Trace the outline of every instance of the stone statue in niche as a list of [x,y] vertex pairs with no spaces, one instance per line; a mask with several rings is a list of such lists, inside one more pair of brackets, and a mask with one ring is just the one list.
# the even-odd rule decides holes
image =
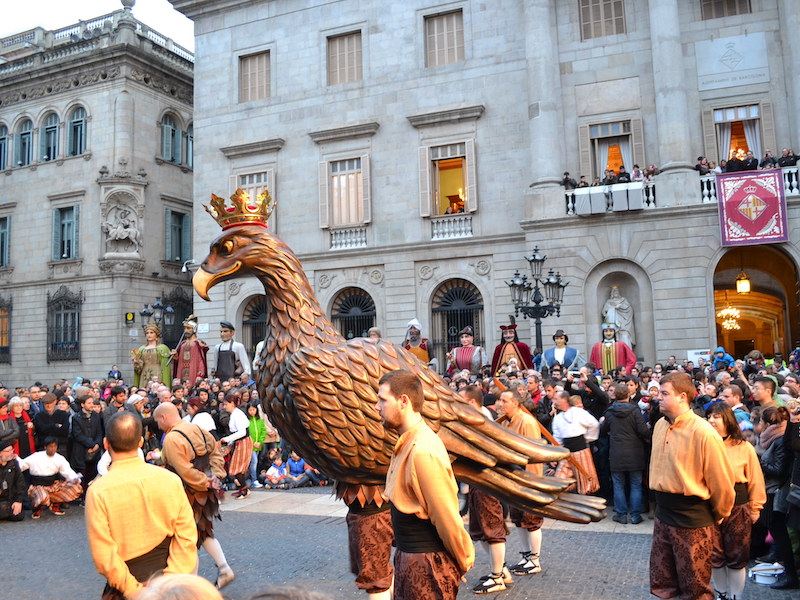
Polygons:
[[633,309],[629,301],[620,294],[618,286],[614,285],[611,288],[610,296],[605,303],[602,309],[603,322],[616,325],[617,340],[624,342],[632,349],[635,345],[634,315]]
[[119,253],[137,253],[142,243],[142,234],[139,230],[136,216],[134,212],[125,206],[118,206],[111,209],[108,214],[109,219],[102,224],[102,229],[106,237],[106,246],[108,252]]

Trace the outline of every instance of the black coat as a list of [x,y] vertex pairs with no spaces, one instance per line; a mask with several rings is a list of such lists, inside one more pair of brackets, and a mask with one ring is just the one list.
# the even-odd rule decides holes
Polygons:
[[44,442],[45,438],[50,437],[57,438],[59,445],[59,453],[66,456],[67,447],[70,431],[70,416],[67,412],[60,410],[56,410],[52,415],[44,411],[37,413],[33,419],[36,437],[37,448],[44,449]]
[[605,419],[601,425],[601,435],[608,433],[610,438],[610,471],[615,472],[644,471],[646,464],[646,447],[651,438],[651,433],[637,405],[629,402],[614,402],[605,413]]
[[[88,416],[82,411],[78,414],[72,416],[72,429],[71,434],[73,441],[73,445],[70,459],[72,467],[77,471],[85,468],[88,462],[96,462],[102,454],[103,428],[103,422],[99,413],[91,412]],[[100,446],[98,450],[87,462],[87,450],[96,445]]]

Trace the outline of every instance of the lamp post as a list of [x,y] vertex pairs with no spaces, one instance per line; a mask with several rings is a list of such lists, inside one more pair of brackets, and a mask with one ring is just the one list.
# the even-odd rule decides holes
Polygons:
[[160,330],[162,323],[167,326],[173,325],[175,311],[171,305],[164,306],[159,296],[150,306],[145,303],[143,310],[139,313],[142,318],[142,325],[143,329],[147,324],[154,323]]
[[528,275],[520,275],[519,270],[515,271],[512,280],[504,282],[509,286],[516,317],[520,312],[527,318],[535,319],[535,340],[536,348],[543,351],[543,344],[541,326],[542,320],[553,314],[560,316],[560,308],[563,298],[564,290],[568,284],[561,279],[560,273],[555,273],[552,269],[543,277],[543,266],[547,257],[541,254],[536,245],[531,256],[525,258],[529,263],[533,285],[528,279]]

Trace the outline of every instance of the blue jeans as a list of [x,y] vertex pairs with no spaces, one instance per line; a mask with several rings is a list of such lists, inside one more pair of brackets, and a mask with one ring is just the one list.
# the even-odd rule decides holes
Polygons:
[[249,479],[251,480],[251,484],[256,483],[258,480],[256,471],[259,453],[261,451],[257,451],[253,450],[251,460],[249,467],[248,474]]
[[[620,515],[627,515],[630,507],[630,514],[632,518],[640,516],[642,504],[642,481],[643,471],[617,472],[612,471],[611,476],[613,485],[614,503],[614,512]],[[626,495],[626,478],[629,482],[630,486],[630,504]]]

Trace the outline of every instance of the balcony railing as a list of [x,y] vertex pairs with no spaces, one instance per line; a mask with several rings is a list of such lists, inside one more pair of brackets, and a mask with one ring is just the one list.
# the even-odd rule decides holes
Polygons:
[[343,249],[362,248],[367,247],[367,228],[364,226],[344,229],[335,229],[330,231],[330,247],[332,250]]
[[437,217],[431,218],[432,236],[431,240],[445,240],[472,237],[473,233],[472,228],[472,214],[463,214],[444,215]]
[[583,216],[599,214],[656,208],[656,191],[655,182],[650,182],[637,182],[616,184],[604,186],[594,186],[570,190],[565,193],[566,209],[566,214]]
[[[798,182],[798,167],[786,167],[781,169],[783,173],[784,193],[786,197],[800,195],[800,182]],[[700,176],[700,189],[701,203],[717,203],[716,176]]]

